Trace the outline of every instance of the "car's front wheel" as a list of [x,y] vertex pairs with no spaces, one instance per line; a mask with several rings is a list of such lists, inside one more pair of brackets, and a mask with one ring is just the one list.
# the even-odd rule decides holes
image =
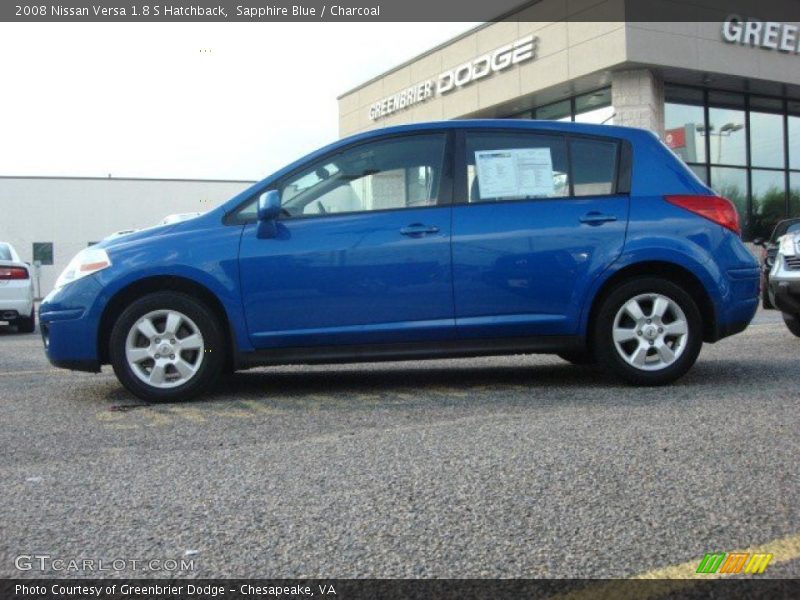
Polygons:
[[791,333],[796,336],[800,338],[800,316],[787,313],[782,313],[783,318],[784,322]]
[[765,283],[762,288],[761,292],[762,300],[762,308],[766,310],[770,310],[775,308],[769,296],[768,283]]
[[17,330],[20,333],[33,333],[35,330],[35,308],[32,308],[29,317],[18,317],[16,324]]
[[595,319],[593,336],[595,353],[599,363],[624,380],[635,385],[661,385],[672,382],[686,373],[696,360],[702,345],[702,322],[699,310],[690,295],[677,285],[669,281],[656,278],[639,278],[621,284],[604,299]]
[[150,401],[173,401],[189,399],[212,387],[221,373],[224,363],[224,336],[217,318],[204,304],[185,294],[173,292],[158,292],[143,297],[133,302],[118,318],[112,330],[109,345],[111,362],[118,379],[127,389],[140,398]]

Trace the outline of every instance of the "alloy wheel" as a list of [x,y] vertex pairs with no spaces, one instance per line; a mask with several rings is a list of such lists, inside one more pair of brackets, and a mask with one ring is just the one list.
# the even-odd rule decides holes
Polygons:
[[623,304],[616,314],[612,329],[614,345],[620,357],[632,367],[645,371],[656,371],[667,368],[678,360],[686,348],[689,340],[689,328],[686,316],[680,306],[670,298],[660,293],[648,293],[635,296]]
[[131,370],[137,378],[150,386],[161,389],[173,388],[185,384],[197,374],[203,362],[205,349],[203,337],[199,328],[191,318],[176,310],[156,310],[147,313],[136,321],[130,329],[126,339],[125,356]]

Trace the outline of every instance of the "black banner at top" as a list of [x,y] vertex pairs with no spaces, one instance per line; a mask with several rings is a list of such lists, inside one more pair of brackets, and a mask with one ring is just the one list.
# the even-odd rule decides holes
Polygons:
[[800,21],[800,0],[600,0],[577,2],[566,0],[457,0],[253,0],[110,0],[64,0],[53,2],[38,0],[4,0],[0,5],[0,21],[7,22],[239,22],[342,21],[361,22],[384,21],[467,22],[504,20],[535,21],[663,21],[676,22],[719,21],[732,14],[759,20],[790,22]]

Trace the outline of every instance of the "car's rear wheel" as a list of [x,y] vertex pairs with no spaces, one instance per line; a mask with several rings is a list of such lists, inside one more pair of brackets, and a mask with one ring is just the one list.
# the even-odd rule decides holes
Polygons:
[[217,318],[206,306],[186,294],[171,292],[158,292],[143,297],[133,302],[118,318],[112,330],[109,345],[111,362],[118,379],[127,389],[140,398],[150,401],[173,401],[189,399],[212,387],[221,373],[224,363],[224,336]]
[[29,317],[18,317],[16,323],[17,331],[20,333],[33,333],[35,330],[35,308],[32,308]]
[[638,278],[619,285],[603,300],[595,319],[593,337],[595,353],[599,363],[624,380],[635,385],[662,385],[673,381],[684,375],[695,362],[702,345],[702,321],[699,310],[690,295],[677,285],[669,281],[656,278]]
[[791,333],[796,336],[800,338],[800,319],[797,315],[793,315],[788,313],[782,313],[783,318],[784,322]]

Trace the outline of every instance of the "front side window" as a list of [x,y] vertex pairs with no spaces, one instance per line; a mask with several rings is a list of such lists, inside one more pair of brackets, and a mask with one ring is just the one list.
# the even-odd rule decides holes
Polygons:
[[279,187],[284,214],[291,217],[419,207],[436,205],[442,201],[440,194],[446,143],[445,133],[391,139],[355,146],[288,177]]

